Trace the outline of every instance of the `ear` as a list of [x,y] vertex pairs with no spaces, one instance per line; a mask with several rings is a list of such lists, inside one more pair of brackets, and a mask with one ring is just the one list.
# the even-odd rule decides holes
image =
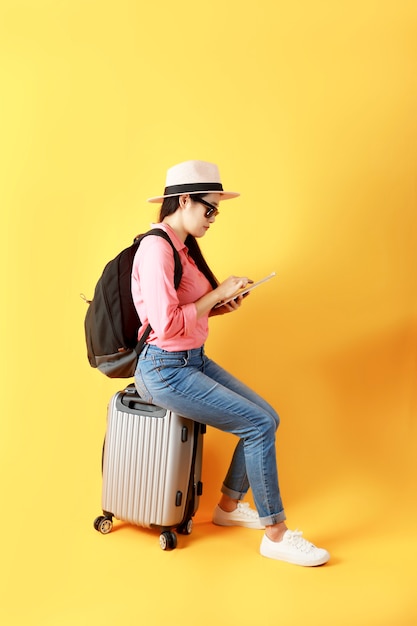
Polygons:
[[179,196],[179,207],[181,208],[185,208],[190,200],[190,195],[188,194],[183,194]]

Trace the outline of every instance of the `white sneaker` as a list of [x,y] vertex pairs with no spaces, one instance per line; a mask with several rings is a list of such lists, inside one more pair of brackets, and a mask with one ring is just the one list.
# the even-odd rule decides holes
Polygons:
[[318,548],[302,537],[302,532],[287,530],[280,542],[271,541],[265,534],[262,540],[260,548],[260,552],[264,557],[280,560],[297,565],[308,566],[317,566],[326,563],[330,558],[330,554],[324,549]]
[[231,512],[225,512],[217,505],[214,511],[213,518],[213,523],[222,526],[237,526],[255,529],[264,529],[265,527],[260,521],[258,513],[253,509],[250,508],[249,503],[245,503],[239,502],[236,509]]

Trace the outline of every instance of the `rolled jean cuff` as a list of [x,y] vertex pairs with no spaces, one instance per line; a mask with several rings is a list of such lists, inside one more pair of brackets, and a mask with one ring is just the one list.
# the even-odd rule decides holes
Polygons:
[[277,524],[282,522],[286,520],[286,515],[284,511],[282,511],[282,512],[268,516],[264,517],[260,517],[260,522],[265,526],[269,526]]
[[223,494],[235,500],[241,500],[245,497],[246,493],[238,492],[231,489],[227,487],[223,484],[221,490],[222,494]]

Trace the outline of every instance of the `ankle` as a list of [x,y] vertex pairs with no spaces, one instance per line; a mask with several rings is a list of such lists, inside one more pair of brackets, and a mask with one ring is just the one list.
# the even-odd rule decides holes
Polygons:
[[280,542],[283,538],[284,535],[287,530],[287,525],[283,522],[274,525],[266,526],[265,533],[270,540],[274,542]]
[[234,499],[224,494],[222,494],[221,498],[218,504],[219,508],[228,513],[233,512],[237,507],[239,500],[235,499]]

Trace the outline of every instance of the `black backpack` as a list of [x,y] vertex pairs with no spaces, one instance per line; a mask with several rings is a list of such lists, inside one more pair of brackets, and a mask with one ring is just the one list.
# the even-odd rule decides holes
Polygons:
[[141,322],[134,305],[131,290],[131,275],[133,262],[137,249],[144,237],[151,235],[156,235],[162,237],[169,242],[173,249],[175,265],[173,279],[175,288],[178,289],[182,274],[182,266],[178,253],[166,232],[161,229],[157,228],[136,237],[132,245],[121,252],[107,264],[95,288],[93,300],[88,301],[89,306],[85,319],[85,333],[88,357],[91,366],[98,369],[110,378],[126,378],[134,376],[139,354],[151,330],[149,324],[138,343],[137,337]]

